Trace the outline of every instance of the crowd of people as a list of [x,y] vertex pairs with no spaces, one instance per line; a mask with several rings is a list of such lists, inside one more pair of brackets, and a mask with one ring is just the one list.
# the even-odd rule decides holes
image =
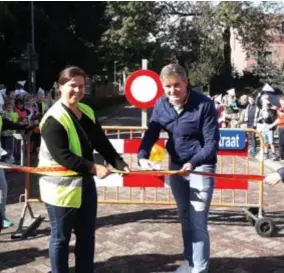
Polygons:
[[[51,91],[47,92],[47,93],[41,88],[38,89],[37,94],[33,95],[24,90],[25,81],[20,81],[16,83],[16,88],[13,90],[7,91],[7,89],[3,87],[0,91],[0,113],[4,119],[6,119],[14,123],[37,126],[45,112],[51,107],[54,102],[51,95]],[[2,148],[8,153],[1,159],[9,163],[20,163],[20,143],[12,135],[16,132],[13,130],[6,130],[1,133],[1,140]],[[32,148],[35,149],[39,146],[39,133],[37,129],[35,129],[31,138],[32,142]]]
[[[235,93],[235,89],[228,90],[226,95],[217,95],[213,97],[214,102],[218,113],[218,121],[220,128],[248,128],[257,130],[262,134],[264,141],[264,160],[271,158],[273,161],[284,160],[284,96],[280,96],[279,105],[273,105],[269,99],[267,92],[273,92],[272,87],[266,84],[257,95],[253,95],[253,93],[243,95],[237,98]],[[250,157],[255,157],[257,152],[257,142],[255,133],[251,133],[249,136],[249,153]],[[279,150],[276,149],[276,138],[277,134],[279,138]],[[268,152],[270,148],[271,153]]]
[[[0,93],[0,116],[1,156],[1,161],[8,163],[15,163],[19,164],[21,160],[21,142],[13,136],[17,131],[25,133],[28,131],[32,131],[31,136],[31,147],[32,151],[36,151],[39,149],[40,141],[40,135],[38,125],[43,116],[46,112],[54,103],[50,93],[45,94],[43,89],[39,88],[37,94],[33,96],[24,90],[24,85],[26,83],[21,81],[16,84],[16,89],[8,91],[2,86]],[[8,228],[14,224],[6,217],[5,208],[8,188],[4,171],[0,169],[0,227]]]

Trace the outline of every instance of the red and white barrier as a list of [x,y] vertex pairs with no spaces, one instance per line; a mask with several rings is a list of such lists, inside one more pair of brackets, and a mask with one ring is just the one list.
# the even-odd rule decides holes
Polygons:
[[[168,180],[166,175],[161,175],[159,176],[151,174],[144,175],[134,174],[130,174],[125,176],[121,176],[117,174],[112,174],[107,177],[103,179],[95,178],[96,183],[98,187],[169,187]],[[110,141],[116,150],[120,154],[137,154],[137,152],[141,143],[141,139],[110,139]],[[215,178],[215,189],[231,189],[248,190],[248,179],[230,179],[229,183],[227,178],[220,178]],[[219,156],[247,156],[248,152],[247,146],[242,150],[219,150],[218,153]],[[157,141],[157,144],[164,148],[167,140],[161,139]]]
[[[99,187],[168,187],[167,178],[163,175],[158,176],[149,174],[149,175],[130,174],[126,176],[122,176],[118,174],[112,174],[107,177],[103,179],[98,179],[100,178],[95,177],[96,185]],[[137,152],[141,143],[141,139],[109,139],[113,146],[119,154],[137,154]],[[166,140],[158,140],[157,144],[164,148]],[[98,153],[95,150],[94,153]]]
[[[141,143],[141,139],[108,139],[116,150],[118,154],[137,154],[139,147]],[[155,143],[164,148],[165,148],[166,140],[167,139],[160,139]],[[97,153],[95,150],[94,153]]]

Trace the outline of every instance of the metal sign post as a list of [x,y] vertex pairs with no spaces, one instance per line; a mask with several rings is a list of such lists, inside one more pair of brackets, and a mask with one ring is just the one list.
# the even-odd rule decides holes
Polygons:
[[[146,128],[147,126],[147,109],[142,109],[141,112],[141,124],[142,128]],[[147,70],[148,66],[148,60],[146,59],[142,59],[142,69],[143,69]]]

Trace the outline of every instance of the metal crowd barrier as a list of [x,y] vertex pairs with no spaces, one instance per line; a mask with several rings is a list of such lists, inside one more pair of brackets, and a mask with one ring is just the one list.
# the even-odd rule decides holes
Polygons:
[[[168,181],[168,177],[164,176],[159,176],[155,177],[142,175],[130,176],[121,176],[113,174],[104,179],[96,179],[96,183],[98,188],[98,202],[105,204],[141,204],[164,205],[175,205],[174,199],[171,192]],[[230,178],[229,180],[217,178],[215,181],[215,190],[211,205],[213,207],[218,207],[241,208],[245,213],[247,219],[250,224],[254,225],[257,232],[260,236],[269,237],[273,235],[275,228],[273,221],[264,215],[263,181],[235,180]],[[218,152],[218,166],[217,173],[248,174],[264,175],[263,152],[263,139],[261,134],[255,130],[249,129],[221,129],[221,134],[244,134],[245,137],[242,149],[220,149]],[[138,169],[137,160],[137,151],[143,135],[146,129],[141,127],[111,126],[103,126],[104,131],[117,150],[128,164],[132,170]],[[260,147],[260,158],[252,164],[257,166],[252,167],[248,155],[248,134],[253,134],[258,139]],[[40,202],[40,198],[30,198],[30,176],[26,173],[25,185],[24,206],[20,222],[24,219],[28,209],[32,218],[34,217],[30,204],[34,202]],[[167,140],[165,133],[161,133],[158,145],[163,149]],[[160,164],[162,169],[168,169],[169,163],[169,158],[167,154]],[[27,154],[29,158],[29,143],[25,142]],[[15,237],[23,237],[19,229]],[[40,215],[38,221],[34,226],[35,228],[42,218]],[[221,141],[231,141],[225,137]],[[27,157],[26,165],[29,165],[29,159]],[[96,158],[99,162],[103,158]]]

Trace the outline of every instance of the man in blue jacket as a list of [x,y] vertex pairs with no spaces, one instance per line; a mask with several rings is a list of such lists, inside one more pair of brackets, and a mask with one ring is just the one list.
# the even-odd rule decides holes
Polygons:
[[[166,131],[169,137],[166,147],[171,159],[170,169],[174,170],[191,171],[215,172],[217,159],[217,153],[219,138],[219,131],[217,119],[217,113],[212,100],[204,95],[190,89],[186,72],[182,67],[177,64],[169,64],[163,68],[160,74],[160,78],[166,95],[159,99],[154,108],[148,129],[145,133],[138,154],[139,164],[142,169],[148,170],[153,169],[153,163],[148,159],[152,147],[159,137],[161,130]],[[214,185],[214,178],[210,177],[191,174],[186,176],[176,175],[170,175],[170,183],[173,194],[176,201],[182,229],[185,262],[178,268],[176,272],[183,273],[207,273],[210,255],[209,236],[207,226],[208,213],[213,193]]]

